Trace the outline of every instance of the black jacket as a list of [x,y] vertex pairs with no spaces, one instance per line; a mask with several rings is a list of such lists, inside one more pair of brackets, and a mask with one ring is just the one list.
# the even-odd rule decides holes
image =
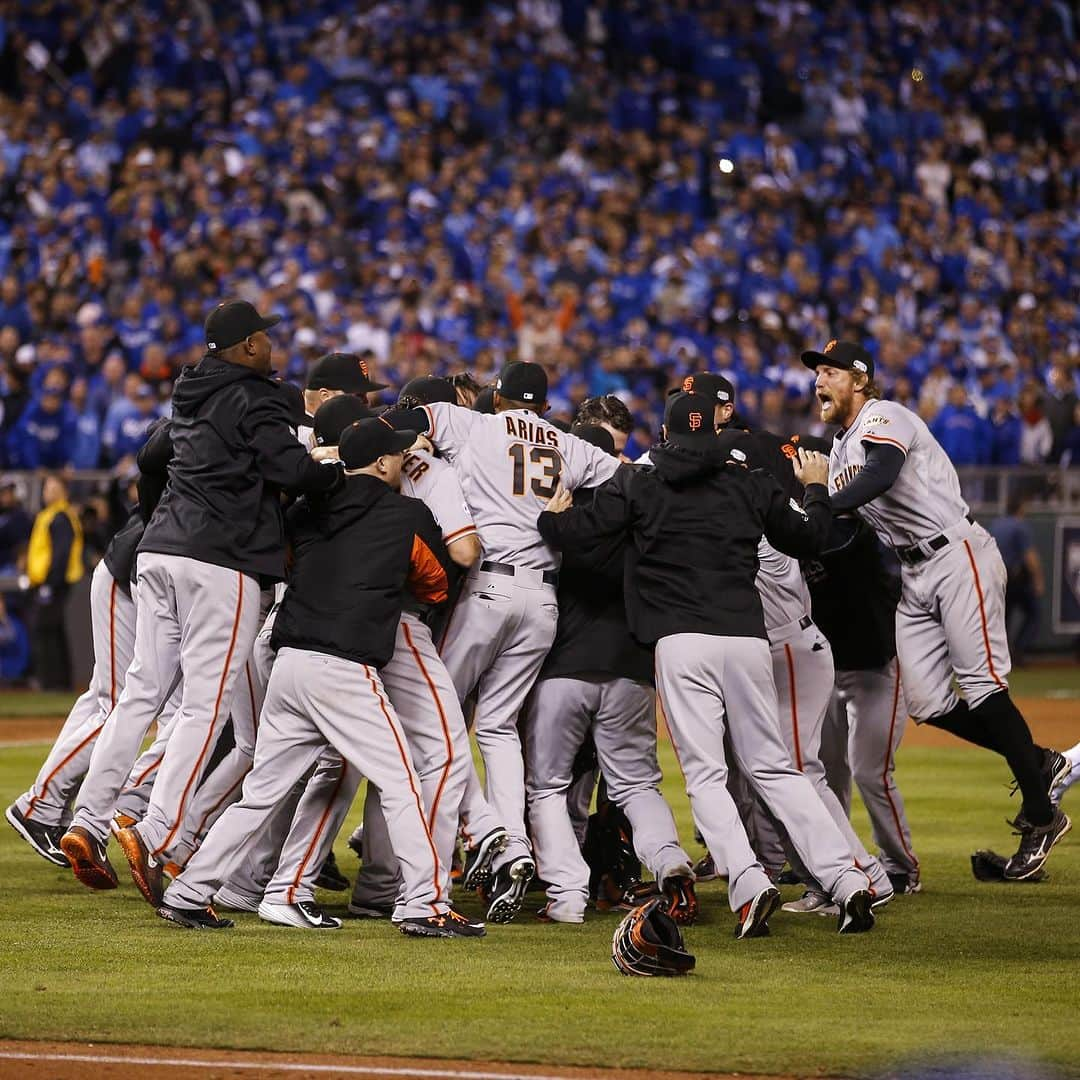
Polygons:
[[[652,683],[654,678],[652,651],[639,645],[630,634],[623,597],[624,560],[628,547],[625,533],[612,536],[600,536],[564,552],[558,587],[559,612],[556,636],[540,673],[541,678],[568,677],[592,674]],[[575,506],[591,506],[597,489],[580,489],[573,495]]]
[[816,558],[802,563],[811,598],[813,619],[829,641],[837,670],[862,670],[884,667],[895,655],[895,613],[901,590],[900,578],[887,570],[874,530],[858,519],[842,518],[836,520],[826,548]]
[[339,481],[340,469],[314,462],[292,433],[293,401],[282,385],[247,368],[206,355],[196,366],[184,368],[173,394],[173,416],[169,426],[172,448],[168,484],[147,526],[138,551],[179,555],[248,573],[266,583],[285,578],[285,542],[280,496],[283,491],[296,493],[328,491]]
[[292,647],[325,653],[377,668],[385,665],[393,654],[405,587],[422,603],[437,604],[447,600],[449,559],[433,516],[422,502],[399,494],[374,476],[347,476],[341,486],[328,495],[306,497],[293,505],[286,516],[294,557],[288,588],[279,608],[271,639],[272,648]]
[[629,532],[632,544],[625,566],[624,581],[628,623],[636,640],[651,645],[664,636],[683,633],[766,638],[761,604],[755,585],[758,543],[763,533],[777,549],[795,557],[810,557],[818,552],[827,535],[831,517],[824,485],[808,486],[802,513],[791,506],[774,478],[730,461],[728,454],[736,439],[722,439],[704,455],[666,444],[651,451],[652,468],[623,470],[599,489],[593,507],[580,507],[557,515],[545,512],[538,519],[539,532],[552,544],[564,550],[596,538]]

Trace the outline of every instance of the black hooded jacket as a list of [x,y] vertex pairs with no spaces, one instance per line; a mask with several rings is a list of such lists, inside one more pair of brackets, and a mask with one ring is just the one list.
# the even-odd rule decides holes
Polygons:
[[758,542],[763,534],[779,550],[796,557],[811,557],[819,551],[828,533],[831,517],[825,485],[808,485],[802,511],[792,505],[775,479],[741,464],[740,436],[719,439],[702,453],[665,443],[651,451],[652,467],[621,470],[598,491],[593,506],[574,508],[561,514],[541,513],[537,524],[546,541],[562,549],[593,542],[596,537],[628,532],[631,541],[624,572],[625,603],[631,632],[638,641],[649,646],[665,636],[682,633],[766,638],[762,607],[755,584]]
[[173,415],[169,427],[172,451],[167,485],[145,530],[138,551],[178,555],[233,569],[257,577],[265,584],[285,578],[285,543],[280,493],[314,493],[331,489],[341,480],[338,467],[315,463],[293,435],[294,401],[283,385],[250,369],[207,355],[196,366],[184,368],[173,393]]
[[402,613],[405,588],[423,604],[438,604],[447,600],[451,562],[443,544],[440,531],[429,509],[421,501],[401,495],[375,476],[348,476],[331,494],[298,500],[286,515],[294,556],[288,587],[277,614],[271,638],[272,649],[291,647],[325,653],[377,668],[385,665],[394,653],[397,626]]

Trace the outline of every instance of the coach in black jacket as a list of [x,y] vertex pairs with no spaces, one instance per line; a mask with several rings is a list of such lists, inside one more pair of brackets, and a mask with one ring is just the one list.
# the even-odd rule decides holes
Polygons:
[[197,366],[185,369],[175,388],[168,484],[146,527],[138,549],[137,633],[134,659],[121,697],[98,739],[88,773],[77,798],[73,826],[60,842],[79,880],[92,888],[115,888],[116,880],[103,852],[116,799],[179,666],[183,684],[182,699],[146,814],[138,825],[117,835],[138,888],[152,905],[161,902],[161,871],[230,709],[233,687],[249,656],[260,622],[260,585],[284,578],[285,550],[280,492],[326,492],[341,480],[337,467],[314,463],[292,434],[294,396],[270,378],[272,345],[267,331],[279,317],[264,317],[245,301],[229,301],[213,309],[205,323],[207,353]]
[[792,468],[806,489],[803,511],[791,507],[775,478],[745,467],[744,435],[716,435],[713,398],[687,392],[669,398],[665,419],[665,443],[649,452],[654,468],[620,472],[598,491],[594,506],[568,509],[569,497],[559,491],[537,524],[545,540],[564,549],[596,536],[628,532],[632,544],[624,577],[629,625],[638,641],[655,644],[656,689],[685,777],[696,821],[719,866],[727,868],[731,908],[738,913],[737,937],[761,936],[780,898],[752,851],[726,784],[725,733],[740,767],[770,810],[784,824],[801,859],[841,908],[838,930],[847,933],[870,929],[873,924],[868,878],[856,869],[851,849],[807,778],[791,764],[778,724],[776,696],[761,604],[755,584],[758,545],[763,533],[776,548],[798,558],[815,555],[827,536],[831,518],[826,489],[828,462],[822,455],[799,450]]

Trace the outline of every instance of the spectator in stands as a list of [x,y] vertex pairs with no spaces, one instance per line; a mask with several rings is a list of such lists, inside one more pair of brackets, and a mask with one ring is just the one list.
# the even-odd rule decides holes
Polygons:
[[1007,571],[1006,600],[1006,620],[1010,653],[1015,666],[1024,666],[1028,652],[1037,635],[1042,598],[1045,590],[1042,567],[1030,528],[1025,520],[1025,496],[1018,491],[1009,496],[1005,516],[997,519],[990,525],[990,531],[998,545]]
[[79,376],[72,383],[70,397],[71,404],[76,414],[76,435],[70,464],[77,470],[92,470],[100,467],[102,452],[102,424],[99,416],[89,400],[89,385],[85,377]]
[[1018,407],[1022,423],[1020,445],[1020,459],[1023,464],[1034,465],[1042,465],[1048,460],[1053,446],[1053,432],[1043,410],[1039,389],[1030,383],[1021,391],[1018,401]]
[[0,483],[0,575],[13,575],[22,572],[26,546],[30,536],[33,520],[21,504],[16,484],[9,480]]
[[940,411],[931,425],[932,432],[955,466],[985,465],[990,459],[990,443],[985,422],[968,402],[966,389],[961,385],[955,384],[949,388],[946,406]]
[[993,405],[989,422],[990,464],[997,466],[1012,466],[1019,465],[1021,460],[1020,455],[1023,423],[1009,400],[1003,397],[997,399]]
[[1080,403],[1074,409],[1072,425],[1067,433],[1063,443],[1063,449],[1061,459],[1061,465],[1068,467],[1075,467],[1080,466]]
[[67,376],[59,367],[49,370],[44,376],[39,393],[32,398],[8,437],[8,458],[12,467],[23,469],[49,468],[58,469],[70,464],[75,445],[77,430],[77,415],[66,398]]
[[1055,462],[1059,461],[1064,450],[1066,438],[1073,423],[1073,418],[1078,399],[1073,378],[1064,361],[1060,360],[1052,364],[1047,379],[1047,390],[1044,400],[1046,416],[1053,435],[1053,443],[1048,460]]
[[102,434],[102,441],[105,458],[110,465],[115,465],[133,457],[144,442],[149,427],[158,417],[156,394],[137,374],[129,374],[125,384],[125,397],[115,402],[108,412]]
[[26,556],[26,571],[33,598],[31,629],[34,663],[34,681],[39,689],[66,690],[70,688],[71,674],[64,615],[69,590],[84,574],[82,529],[76,512],[69,502],[66,484],[57,474],[49,474],[44,481],[42,496],[44,506],[34,520]]

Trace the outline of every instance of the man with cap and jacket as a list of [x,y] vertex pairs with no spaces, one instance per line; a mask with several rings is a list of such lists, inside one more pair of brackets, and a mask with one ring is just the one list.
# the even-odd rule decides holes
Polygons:
[[622,474],[599,490],[593,505],[570,509],[570,497],[561,490],[537,522],[546,541],[563,549],[628,532],[630,541],[624,569],[625,600],[630,631],[643,646],[655,645],[657,696],[685,777],[695,819],[720,869],[729,875],[729,903],[738,916],[736,937],[763,936],[780,896],[752,851],[726,783],[725,734],[741,770],[786,829],[800,856],[839,904],[838,931],[849,934],[873,928],[869,879],[855,866],[849,846],[808,780],[791,762],[779,728],[775,688],[760,598],[755,585],[761,536],[793,556],[812,556],[825,540],[831,520],[824,483],[828,472],[823,456],[799,452],[795,474],[806,486],[803,510],[795,509],[773,477],[746,468],[745,435],[716,435],[714,398],[682,392],[667,401],[664,442],[651,451],[653,468]]
[[[444,631],[439,648],[462,703],[475,691],[474,731],[484,760],[487,797],[496,816],[510,832],[510,843],[497,858],[489,895],[488,920],[506,922],[519,911],[535,867],[525,829],[524,765],[518,726],[519,714],[555,635],[558,614],[556,590],[560,557],[537,532],[536,517],[560,483],[569,490],[601,484],[617,471],[619,463],[601,450],[559,429],[542,418],[547,406],[547,376],[541,364],[511,361],[502,370],[493,395],[494,414],[489,415],[440,402],[392,415],[391,423],[423,433],[456,471],[479,535],[483,556],[470,572]],[[471,780],[462,811],[468,840],[480,840],[473,819],[485,804],[478,782]]]
[[[355,353],[333,352],[319,357],[312,365],[307,376],[303,397],[305,410],[309,418],[313,418],[318,409],[327,401],[342,394],[358,396],[366,407],[375,408],[374,398],[387,386],[372,380],[367,362]],[[302,444],[310,448],[313,444],[313,429],[311,423],[299,427],[297,435]]]
[[[564,552],[558,591],[559,615],[556,637],[525,708],[526,786],[533,846],[547,886],[548,903],[538,915],[546,922],[582,923],[589,895],[590,871],[580,849],[568,802],[575,789],[574,763],[582,744],[591,735],[610,798],[629,820],[637,858],[653,873],[670,915],[681,923],[693,923],[697,909],[690,858],[681,847],[672,813],[660,790],[661,773],[657,760],[652,653],[633,639],[627,625],[623,595],[623,566],[627,538],[621,534],[593,540]],[[611,432],[598,426],[576,425],[573,433],[617,456]],[[574,506],[592,504],[596,489],[580,488],[573,496]],[[585,817],[595,776],[589,770]]]
[[73,825],[60,841],[78,879],[91,888],[115,888],[117,881],[104,850],[117,797],[178,666],[181,672],[183,695],[145,817],[117,835],[137,886],[149,903],[160,903],[162,868],[229,712],[235,684],[249,657],[259,624],[260,587],[284,578],[285,552],[280,492],[326,492],[340,482],[340,470],[314,462],[294,438],[292,397],[271,376],[271,340],[267,332],[280,318],[261,316],[249,302],[233,300],[218,305],[205,320],[207,353],[198,364],[184,369],[174,389],[169,481],[138,546],[136,635],[133,660],[122,695],[98,738],[86,778],[77,797]]
[[379,788],[391,843],[404,880],[392,918],[404,934],[434,937],[483,936],[483,925],[469,922],[450,907],[445,889],[446,877],[428,827],[420,781],[410,759],[405,733],[378,674],[392,659],[406,589],[419,603],[441,603],[447,596],[449,560],[432,515],[420,502],[398,493],[404,452],[415,440],[410,432],[397,432],[380,419],[363,419],[347,427],[338,446],[346,480],[334,493],[302,499],[289,510],[288,525],[296,559],[272,635],[276,656],[264,706],[253,768],[245,780],[241,801],[228,809],[168,891],[157,913],[183,928],[216,929],[231,926],[209,907],[214,892],[293,786],[331,746],[352,770]]
[[1027,724],[1011,698],[1006,680],[1011,664],[1005,626],[1004,597],[1006,574],[1000,553],[990,534],[974,521],[962,494],[955,468],[923,421],[900,403],[880,400],[872,355],[856,343],[832,340],[820,351],[803,352],[803,363],[816,372],[815,389],[824,423],[839,425],[830,456],[829,479],[830,501],[834,513],[858,513],[894,551],[901,565],[902,588],[896,615],[896,645],[901,677],[911,717],[1005,756],[1024,801],[1014,824],[1022,839],[1003,871],[1007,881],[1037,879],[1052,848],[1072,827],[1069,819],[1049,797],[1071,766],[1061,754],[1035,744]]

